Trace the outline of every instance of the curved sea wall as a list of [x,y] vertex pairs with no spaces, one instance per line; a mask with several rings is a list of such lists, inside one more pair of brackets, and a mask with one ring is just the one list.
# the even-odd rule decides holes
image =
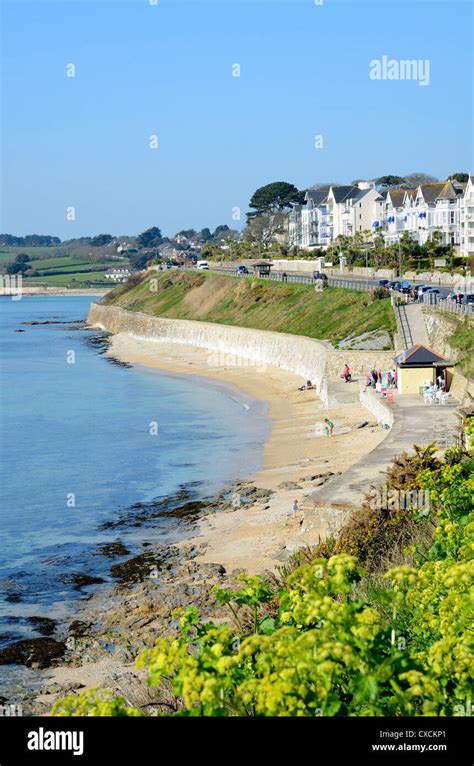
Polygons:
[[334,351],[323,342],[303,336],[204,322],[156,317],[111,306],[92,304],[88,319],[89,323],[116,334],[126,333],[133,337],[163,342],[179,343],[203,348],[224,354],[230,354],[250,360],[260,366],[273,365],[294,373],[316,384],[320,398],[327,403],[327,377],[336,377],[342,370],[344,364],[348,363],[354,375],[366,374],[372,366],[386,369],[392,362],[392,352],[354,351]]
[[385,400],[375,393],[374,389],[365,387],[367,386],[361,384],[359,398],[362,405],[374,416],[378,423],[384,423],[391,427],[393,426],[394,420],[393,410],[390,407]]

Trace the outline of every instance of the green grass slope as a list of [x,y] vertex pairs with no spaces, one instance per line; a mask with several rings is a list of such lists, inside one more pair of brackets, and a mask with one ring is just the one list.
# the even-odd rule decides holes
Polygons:
[[395,319],[389,299],[374,299],[371,294],[331,287],[318,294],[311,285],[287,284],[251,277],[238,279],[225,276],[192,272],[169,271],[164,273],[147,273],[140,281],[134,276],[132,283],[123,285],[107,295],[103,301],[108,304],[156,316],[203,321],[290,333],[328,340],[336,344],[345,338],[376,330],[385,330],[392,336],[395,330]]
[[456,317],[452,322],[453,328],[453,333],[448,339],[449,345],[458,351],[458,357],[457,366],[463,374],[474,379],[474,324],[470,318],[461,319]]

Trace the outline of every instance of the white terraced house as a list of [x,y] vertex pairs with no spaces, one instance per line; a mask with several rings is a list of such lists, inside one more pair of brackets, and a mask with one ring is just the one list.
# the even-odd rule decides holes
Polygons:
[[290,245],[308,249],[330,245],[339,235],[352,236],[356,233],[380,226],[384,208],[384,199],[375,189],[371,182],[362,182],[355,186],[331,186],[328,191],[310,190],[306,192],[304,205],[294,205],[289,217],[288,235]]
[[467,258],[474,256],[474,176],[470,176],[462,199],[460,205],[460,249],[461,255]]
[[411,205],[414,194],[414,190],[398,189],[391,189],[384,193],[385,197],[385,214],[383,222],[385,240],[388,245],[396,243],[402,234],[408,230],[408,214],[407,210]]
[[356,186],[331,186],[328,192],[307,191],[304,205],[295,205],[289,216],[289,245],[308,249],[327,246],[336,240],[339,235],[352,236],[358,232],[379,230],[388,245],[396,243],[405,232],[421,245],[425,244],[435,231],[440,231],[442,245],[461,245],[461,255],[472,254],[474,249],[474,177],[470,177],[468,184],[450,181],[423,184],[414,189],[395,188],[379,193],[371,182],[361,182]]
[[443,245],[458,245],[460,241],[460,214],[464,191],[464,185],[454,181],[421,184],[417,189],[391,189],[384,193],[385,199],[385,213],[383,223],[383,231],[387,244],[395,244],[405,231],[420,245],[424,245],[435,231],[441,232]]

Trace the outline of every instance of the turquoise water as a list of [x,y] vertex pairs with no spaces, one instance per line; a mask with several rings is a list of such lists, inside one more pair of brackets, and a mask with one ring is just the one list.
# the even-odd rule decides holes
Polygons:
[[[87,588],[79,592],[67,584],[68,574],[80,572],[107,579],[111,561],[97,554],[98,545],[119,539],[131,550],[145,540],[159,540],[172,532],[167,520],[156,521],[153,527],[101,531],[100,524],[114,520],[119,512],[133,504],[171,495],[184,485],[197,497],[209,496],[235,478],[242,478],[259,468],[261,445],[269,429],[263,405],[233,389],[200,379],[166,374],[138,367],[127,369],[112,364],[86,342],[90,334],[67,324],[22,326],[22,321],[72,321],[86,318],[91,301],[90,297],[26,297],[19,301],[0,298],[2,403],[1,438],[2,477],[0,523],[0,644],[25,635],[36,635],[24,620],[26,614],[67,618],[73,601],[87,596]],[[5,600],[13,594],[19,594],[17,602]],[[155,422],[159,435],[149,434]]]

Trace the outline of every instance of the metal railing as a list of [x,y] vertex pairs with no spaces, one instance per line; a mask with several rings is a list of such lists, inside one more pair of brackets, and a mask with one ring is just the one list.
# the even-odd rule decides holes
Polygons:
[[368,283],[361,280],[354,280],[337,278],[333,277],[329,277],[328,282],[330,286],[356,290],[364,292],[371,292],[379,286],[377,285]]
[[[296,274],[289,274],[282,271],[275,271],[267,275],[259,277],[259,278],[290,283],[306,284],[313,285],[318,281],[314,279],[312,275],[307,276]],[[329,277],[327,281],[328,285],[334,287],[338,287],[366,292],[370,292],[376,288],[376,285],[357,280]],[[239,273],[234,269],[226,267],[215,267],[208,270],[210,271],[236,277],[245,277],[251,275]]]
[[463,316],[474,317],[474,304],[456,303],[454,300],[438,299],[432,303],[424,303],[428,306],[455,314],[459,316]]
[[400,304],[395,307],[397,326],[402,345],[405,350],[413,347],[414,345],[409,322],[406,313],[406,304]]

